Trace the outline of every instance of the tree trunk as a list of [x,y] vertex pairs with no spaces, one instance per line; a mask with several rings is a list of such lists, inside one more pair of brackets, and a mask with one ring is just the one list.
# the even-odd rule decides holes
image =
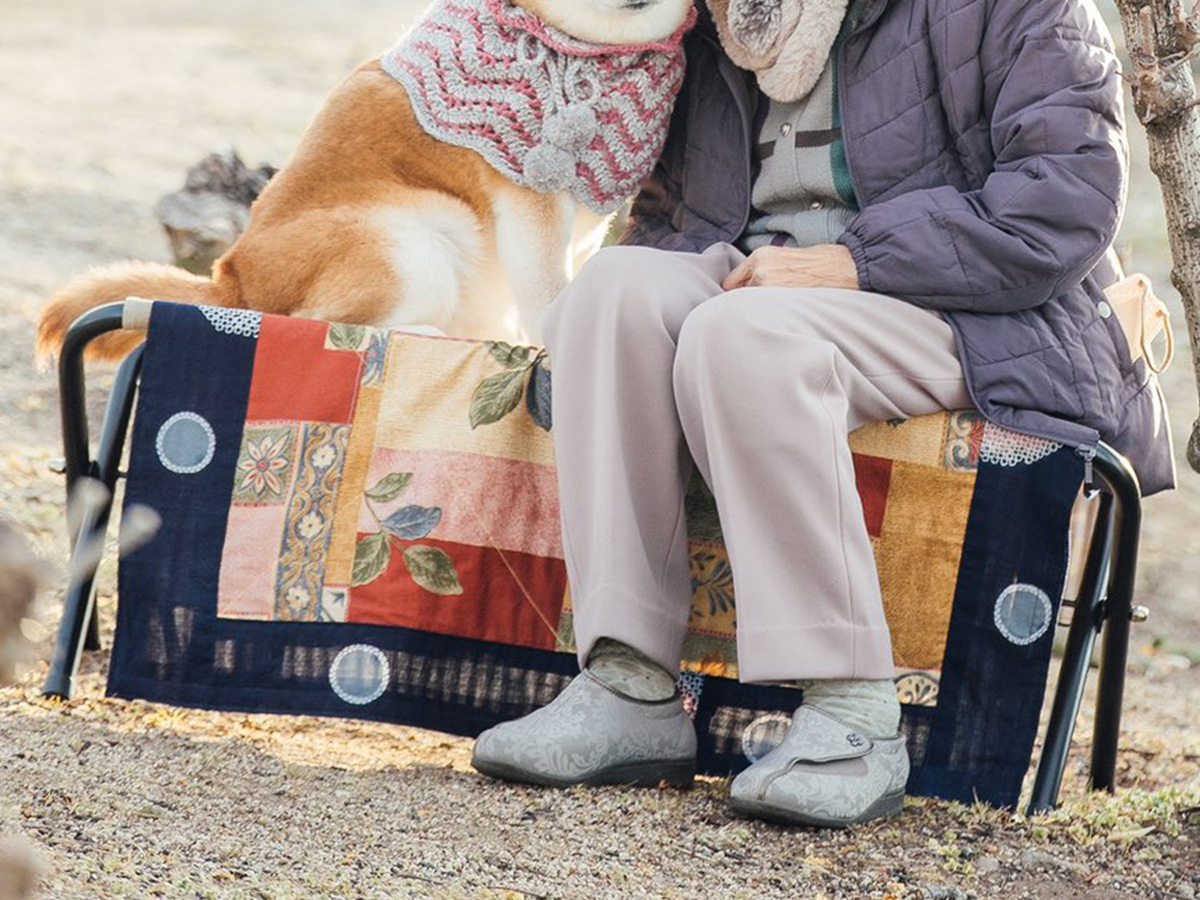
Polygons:
[[[1136,116],[1147,129],[1151,168],[1161,182],[1173,264],[1171,280],[1182,297],[1193,356],[1197,386],[1200,392],[1200,112],[1195,104],[1195,84],[1188,56],[1200,43],[1200,18],[1186,16],[1180,0],[1116,0],[1128,47],[1134,63],[1132,86]],[[1193,469],[1200,473],[1200,418],[1193,424],[1187,458]]]

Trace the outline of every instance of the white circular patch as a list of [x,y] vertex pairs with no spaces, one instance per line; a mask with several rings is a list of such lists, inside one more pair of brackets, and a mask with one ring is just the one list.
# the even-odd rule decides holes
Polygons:
[[741,740],[742,752],[752,764],[758,761],[782,743],[791,725],[791,716],[784,713],[770,713],[757,718],[744,728]]
[[1049,630],[1053,615],[1053,605],[1047,593],[1034,585],[1017,583],[1009,586],[998,596],[994,610],[994,619],[996,627],[1006,639],[1017,645],[1024,646],[1034,643]]
[[165,468],[179,474],[195,474],[207,467],[213,459],[216,441],[213,429],[203,417],[193,412],[179,412],[167,419],[158,431],[156,442],[157,455]]
[[338,653],[330,667],[329,679],[333,690],[343,701],[355,705],[367,705],[382,696],[390,680],[390,666],[384,653],[374,646],[363,644],[347,646]]

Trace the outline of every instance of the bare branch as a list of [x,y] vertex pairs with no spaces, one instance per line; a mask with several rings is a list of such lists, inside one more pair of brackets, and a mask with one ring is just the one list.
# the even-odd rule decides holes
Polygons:
[[1200,6],[1194,7],[1190,14],[1185,12],[1184,3],[1180,0],[1174,7],[1173,12],[1175,31],[1181,43],[1188,48],[1200,44]]

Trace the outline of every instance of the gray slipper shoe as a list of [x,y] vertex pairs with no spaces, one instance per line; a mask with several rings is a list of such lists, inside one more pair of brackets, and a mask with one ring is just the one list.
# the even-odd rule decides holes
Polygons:
[[662,782],[680,786],[691,786],[695,774],[696,734],[678,695],[666,701],[646,702],[624,698],[585,670],[550,704],[520,719],[499,725],[481,734],[474,745],[472,765],[483,774],[507,780],[558,787],[578,785],[623,784],[655,786]]
[[829,715],[813,707],[801,706],[794,716],[789,732],[780,745],[734,779],[731,788],[732,809],[746,816],[815,827],[845,827],[901,812],[910,767],[904,735],[881,740],[868,739]]

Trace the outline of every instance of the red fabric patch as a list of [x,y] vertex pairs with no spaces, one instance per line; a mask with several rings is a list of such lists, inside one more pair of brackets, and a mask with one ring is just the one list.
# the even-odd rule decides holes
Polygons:
[[402,547],[393,542],[390,562],[384,573],[374,582],[350,589],[348,623],[405,627],[449,635],[550,650],[554,650],[567,578],[563,560],[425,538],[420,545],[440,548],[451,557],[464,592],[460,595],[438,596],[418,586],[407,572]]
[[246,417],[246,421],[304,421],[330,423],[349,423],[352,418],[360,376],[361,358],[357,352],[324,349],[329,326],[327,322],[278,316],[264,316],[260,327]]
[[864,455],[852,454],[857,487],[863,507],[868,534],[873,537],[880,537],[882,533],[893,465],[893,460]]
[[982,417],[978,417],[972,426],[969,444],[969,462],[977,466],[980,458],[986,423]]

